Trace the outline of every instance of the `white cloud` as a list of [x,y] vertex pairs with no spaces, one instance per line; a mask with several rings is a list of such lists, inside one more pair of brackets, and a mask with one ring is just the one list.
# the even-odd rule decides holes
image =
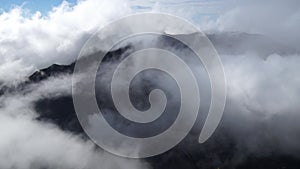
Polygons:
[[137,160],[122,159],[100,150],[96,150],[93,144],[89,141],[84,141],[80,138],[62,131],[52,125],[34,121],[28,117],[13,117],[0,114],[0,127],[6,130],[0,133],[1,138],[0,143],[0,168],[7,169],[13,168],[24,169],[36,169],[46,167],[52,168],[89,169],[101,168],[102,169],[113,169],[120,168],[132,169],[147,168],[147,164]]
[[146,168],[150,167],[145,162],[138,160],[132,160],[123,158],[119,158],[111,154],[96,148],[94,144],[90,141],[85,141],[80,137],[61,130],[52,124],[44,122],[40,122],[35,120],[36,113],[33,108],[34,101],[36,101],[42,98],[56,97],[72,93],[71,92],[71,75],[63,75],[65,76],[53,77],[38,84],[33,84],[29,86],[24,90],[13,94],[7,94],[0,96],[0,126],[3,130],[0,134],[1,139],[0,142],[0,168],[7,169],[15,168],[22,169],[57,168],[80,169],[93,169],[97,168],[106,169],[114,169],[118,168],[133,169]]
[[[101,26],[119,17],[132,12],[129,6],[122,0],[99,1],[94,0],[79,1],[77,5],[72,6],[65,2],[51,11],[44,17],[38,12],[32,15],[25,10],[17,7],[8,12],[4,12],[0,16],[0,82],[10,83],[18,80],[22,80],[34,70],[55,63],[68,63],[76,58],[82,45],[92,32]],[[62,131],[53,125],[34,121],[35,113],[32,107],[32,102],[43,97],[56,96],[70,93],[70,76],[63,76],[50,79],[41,83],[30,86],[28,94],[18,93],[14,95],[7,95],[0,97],[0,128],[5,129],[0,135],[0,168],[22,168],[26,169],[47,166],[55,168],[144,168],[148,166],[140,161],[132,161],[117,158],[95,149],[91,142],[82,140],[78,137]],[[228,97],[231,102],[229,110],[234,110],[232,120],[238,120],[237,116],[246,113],[246,117],[261,119],[261,115],[267,119],[281,115],[285,117],[292,117],[300,111],[299,103],[300,81],[298,73],[300,62],[299,55],[283,57],[275,54],[270,56],[265,61],[253,54],[245,54],[234,56],[223,56],[228,85]],[[244,1],[239,3],[228,1],[228,4],[221,7],[223,12],[215,19],[208,18],[199,24],[201,28],[225,31],[238,31],[262,33],[277,38],[295,46],[299,45],[300,9],[299,1],[274,1],[270,4],[262,1]],[[297,126],[291,123],[282,125],[269,121],[265,121],[283,131],[293,128],[292,134],[296,135],[299,130]],[[196,17],[191,13],[195,11],[180,10],[161,9],[157,3],[154,10],[162,10],[187,17]],[[270,135],[275,137],[284,143],[288,143],[280,133],[270,129]],[[296,148],[299,143],[291,139]],[[193,10],[200,10],[197,6]],[[250,126],[254,123],[250,123],[245,125]]]
[[253,54],[243,54],[245,55],[227,56],[222,56],[224,62],[225,72],[227,77],[228,89],[228,96],[234,103],[234,107],[244,107],[244,111],[238,112],[236,113],[244,113],[252,115],[259,115],[263,118],[269,118],[275,115],[283,115],[288,116],[297,113],[300,109],[299,103],[297,103],[300,98],[299,94],[300,90],[300,79],[298,73],[300,62],[300,55],[282,56],[276,54],[270,55],[265,61],[258,56]]
[[31,73],[36,69],[48,66],[54,63],[68,63],[72,61],[76,58],[81,47],[87,38],[96,30],[105,24],[119,17],[130,13],[131,10],[124,0],[96,1],[98,0],[87,0],[83,1],[79,1],[74,7],[65,1],[60,5],[52,9],[46,16],[42,16],[40,12],[30,14],[27,10],[17,6],[8,12],[5,12],[0,15],[0,70],[0,82],[18,80]]

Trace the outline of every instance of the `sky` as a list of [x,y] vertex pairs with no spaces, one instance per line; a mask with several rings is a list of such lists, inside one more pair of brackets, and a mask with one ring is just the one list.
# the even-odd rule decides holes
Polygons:
[[[211,6],[212,4],[216,4],[222,2],[219,0],[190,0],[186,1],[174,0],[166,0],[162,1],[162,0],[158,1],[150,0],[149,1],[143,0],[130,0],[129,3],[132,4],[132,8],[139,10],[144,10],[148,9],[157,4],[168,6],[192,6],[190,5],[197,6],[205,6],[207,5]],[[47,12],[47,11],[51,10],[51,8],[60,4],[64,1],[62,0],[51,0],[47,1],[31,0],[2,0],[0,1],[1,7],[1,9],[6,11],[16,6],[22,6],[32,11],[32,12],[39,11],[43,13]],[[76,4],[78,0],[64,0],[72,4]]]
[[[62,0],[49,0],[45,1],[37,0],[0,0],[0,9],[3,11],[7,11],[15,7],[16,6],[24,6],[22,7],[28,9],[32,12],[40,11],[42,13],[46,13],[52,9],[53,7],[58,5],[62,3]],[[71,3],[74,4],[76,3],[76,0],[69,0],[67,1]]]
[[[218,5],[223,2],[220,0],[189,0],[185,1],[177,0],[160,0],[156,1],[152,0],[146,1],[148,0],[129,0],[128,3],[133,10],[137,12],[146,12],[154,10],[160,11],[163,10],[167,12],[171,9],[180,9],[179,12],[186,13],[186,8],[190,8],[197,9],[193,15],[194,16],[189,16],[191,19],[196,21],[200,19],[198,18],[208,17],[216,19],[220,10],[218,7]],[[27,1],[19,0],[0,0],[0,12],[9,11],[17,6],[21,6],[22,8],[27,9],[30,13],[34,13],[38,11],[42,14],[45,15],[55,7],[61,4],[63,0],[51,0],[47,1],[31,0],[25,0]],[[76,5],[78,2],[78,0],[65,0],[72,5]]]

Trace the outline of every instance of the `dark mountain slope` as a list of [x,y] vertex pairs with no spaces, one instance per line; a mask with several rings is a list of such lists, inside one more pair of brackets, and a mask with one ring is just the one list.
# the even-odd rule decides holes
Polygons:
[[[166,168],[179,169],[211,169],[215,168],[226,169],[230,169],[234,168],[239,169],[298,169],[300,165],[300,159],[290,155],[283,154],[274,150],[271,154],[260,154],[250,153],[245,150],[239,148],[241,143],[236,140],[233,133],[226,126],[224,119],[221,123],[219,127],[212,137],[204,144],[198,144],[196,140],[198,133],[191,134],[177,146],[171,150],[158,156],[147,159],[154,169],[162,169]],[[73,104],[72,95],[65,95],[65,96],[50,98],[45,98],[38,100],[34,103],[34,107],[38,114],[37,120],[50,122],[55,124],[63,130],[76,134],[81,135],[86,139],[88,139],[85,135],[77,119]],[[269,43],[270,41],[257,35],[241,34],[226,34],[222,35],[207,35],[220,53],[227,54],[241,54],[245,51],[255,51],[266,55],[283,52],[283,54],[296,53],[294,50],[287,47],[278,47],[282,45]],[[21,92],[28,84],[38,83],[43,81],[50,77],[66,74],[72,74],[74,67],[74,63],[67,65],[54,65],[36,72],[30,76],[25,82],[15,87],[2,87],[0,91],[0,96],[6,93]],[[110,52],[103,62],[114,62],[120,59],[121,54],[132,48],[127,46],[127,47]]]

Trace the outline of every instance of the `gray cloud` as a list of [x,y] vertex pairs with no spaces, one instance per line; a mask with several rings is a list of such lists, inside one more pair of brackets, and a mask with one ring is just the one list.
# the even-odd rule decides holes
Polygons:
[[300,26],[300,5],[299,1],[295,0],[282,1],[278,0],[272,1],[235,1],[227,0],[220,8],[224,11],[214,20],[206,20],[199,26],[207,30],[230,31],[236,31],[252,33],[257,33],[266,35],[276,40],[289,45],[295,47],[299,49],[299,40],[300,38],[298,29]]
[[150,7],[150,9],[144,9],[147,11],[157,11],[170,13],[187,19],[197,25],[202,30],[209,32],[213,32],[217,31],[224,32],[224,31],[231,32],[243,32],[261,34],[266,35],[276,40],[299,49],[300,37],[298,30],[300,26],[300,2],[296,0],[289,0],[285,1],[277,0],[270,1],[250,0],[237,1],[233,0],[211,1],[200,0],[198,1],[171,1],[173,2],[165,1],[156,1],[152,3],[139,3],[145,6]]

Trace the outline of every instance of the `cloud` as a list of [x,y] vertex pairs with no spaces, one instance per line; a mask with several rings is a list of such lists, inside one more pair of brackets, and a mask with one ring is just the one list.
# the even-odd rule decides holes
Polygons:
[[[247,52],[234,55],[222,55],[228,84],[228,99],[224,116],[221,126],[229,131],[240,149],[236,156],[250,152],[260,155],[264,151],[276,151],[291,154],[299,154],[299,129],[298,122],[300,109],[299,104],[300,81],[298,74],[300,58],[297,54],[285,56],[274,53],[263,59],[258,54]],[[17,7],[0,15],[0,82],[9,83],[24,79],[35,70],[55,63],[64,64],[69,63],[75,59],[82,45],[95,30],[114,19],[132,12],[126,1],[120,0],[105,1],[87,0],[80,1],[74,6],[64,2],[50,11],[45,17],[38,12],[32,14],[24,9]],[[23,91],[0,96],[0,125],[5,131],[0,133],[0,152],[0,168],[39,168],[43,167],[56,168],[144,168],[149,166],[141,161],[133,161],[114,157],[95,148],[91,142],[61,130],[49,123],[34,121],[36,113],[33,109],[33,102],[42,98],[70,95],[71,91],[70,75],[57,76],[37,84],[32,84]],[[264,34],[281,41],[291,46],[299,47],[299,1],[276,1],[271,4],[260,1],[245,1],[241,2],[225,1],[226,3],[217,4],[221,12],[215,14],[215,9],[209,9],[205,12],[213,15],[203,19],[198,25],[206,30],[251,32]],[[193,8],[195,10],[178,10],[178,4],[161,7],[159,3],[155,3],[154,10],[161,11],[166,11],[184,16],[189,19],[198,17],[198,6]],[[162,128],[159,124],[156,128]]]
[[[300,117],[299,111],[300,107],[298,103],[300,88],[300,78],[297,76],[300,59],[299,55],[281,56],[277,54],[273,54],[264,59],[259,55],[251,53],[245,53],[237,55],[221,55],[227,81],[227,99],[223,116],[220,124],[215,132],[209,140],[203,144],[197,144],[195,141],[198,137],[202,127],[201,122],[194,127],[190,137],[184,140],[180,148],[190,153],[193,159],[197,163],[199,168],[206,166],[209,168],[239,168],[240,164],[248,166],[252,158],[257,159],[253,162],[255,167],[265,166],[269,163],[272,166],[279,166],[285,160],[282,156],[290,160],[299,161],[300,145],[298,141],[300,138],[300,127],[298,124]],[[287,167],[292,166],[293,162],[284,162]],[[176,151],[170,153],[172,157],[176,157]],[[200,111],[200,116],[206,113],[206,111]],[[268,163],[268,159],[277,159]],[[168,156],[160,161],[167,161]]]
[[49,66],[54,63],[66,64],[75,60],[83,44],[93,32],[102,26],[121,16],[131,13],[130,7],[126,5],[126,2],[122,0],[102,1],[92,0],[86,0],[84,1],[78,1],[76,5],[73,6],[66,1],[63,1],[59,6],[55,7],[44,16],[42,16],[40,12],[31,13],[27,10],[20,7],[16,7],[7,12],[3,12],[0,16],[0,61],[0,81],[12,82],[12,81],[21,79],[33,72],[34,70]]
[[224,56],[226,59],[224,64],[228,82],[228,92],[230,96],[237,99],[236,101],[241,102],[248,108],[250,112],[258,112],[267,115],[272,115],[286,113],[296,113],[300,108],[297,102],[299,95],[295,94],[300,92],[300,79],[297,75],[298,66],[300,62],[299,55],[294,55],[283,57],[276,54],[270,55],[266,60],[262,60],[259,56],[251,54],[243,54],[245,55],[231,56]]
[[122,159],[100,150],[96,150],[94,145],[92,142],[83,140],[79,137],[63,132],[56,127],[50,124],[40,123],[33,120],[28,117],[13,117],[0,114],[0,127],[7,129],[1,133],[0,150],[1,150],[0,155],[1,158],[0,163],[0,167],[4,169],[16,168],[21,169],[36,169],[45,167],[50,168],[69,168],[71,169],[88,168],[92,169],[97,168],[113,169],[118,168],[125,168],[129,169],[136,168],[145,168],[147,167],[146,163],[135,160]]
[[157,1],[150,3],[143,3],[144,1],[139,2],[140,6],[149,7],[144,9],[144,11],[151,11],[165,12],[179,16],[180,16],[190,21],[196,25],[202,30],[208,32],[214,32],[218,31],[223,32],[243,32],[261,34],[266,35],[276,40],[299,49],[300,37],[298,29],[300,26],[300,2],[296,0],[289,0],[285,1],[277,0],[271,1],[249,0],[237,1],[233,0],[211,1],[201,0],[197,1],[191,0],[193,1]]
[[228,90],[227,102],[222,123],[220,127],[220,131],[229,133],[236,143],[235,155],[240,157],[252,153],[258,156],[264,156],[271,152],[282,154],[297,155],[300,151],[300,144],[294,141],[300,138],[299,132],[300,126],[295,123],[300,118],[299,113],[300,107],[297,102],[300,98],[299,94],[300,90],[300,79],[297,75],[300,60],[299,55],[282,56],[275,54],[271,55],[265,60],[261,59],[258,55],[246,53],[247,54],[231,56],[233,55],[222,56],[225,72],[227,78]]
[[256,33],[263,34],[269,36],[274,39],[282,42],[291,46],[299,48],[299,40],[300,38],[298,29],[300,26],[300,2],[296,0],[292,0],[284,1],[276,0],[271,2],[269,1],[261,1],[257,0],[253,1],[235,1],[229,0],[224,2],[220,7],[220,11],[219,16],[215,19],[205,20],[199,24],[201,28],[206,30],[229,31],[236,31],[252,33]]
[[7,169],[15,168],[22,169],[57,168],[64,168],[75,169],[82,168],[86,169],[103,168],[107,169],[124,168],[130,169],[135,168],[149,168],[145,162],[137,160],[131,160],[117,157],[100,149],[97,149],[91,141],[83,140],[82,137],[61,130],[56,126],[52,124],[35,120],[36,113],[33,107],[34,102],[42,98],[52,98],[71,94],[71,75],[62,75],[58,77],[53,77],[40,83],[30,85],[23,90],[16,93],[7,94],[0,96],[0,127],[4,129],[0,134],[1,139],[0,142],[0,168]]
[[[250,40],[239,34],[232,34],[239,40],[235,43],[229,40],[232,35],[231,32],[228,36],[224,36],[222,41],[218,41],[219,45],[223,45],[229,52],[223,52],[220,56],[224,66],[228,87],[226,108],[218,132],[211,137],[217,140],[221,139],[227,147],[220,147],[233,154],[235,158],[225,157],[231,160],[235,160],[243,156],[247,159],[250,152],[256,156],[269,156],[271,151],[278,155],[285,154],[292,155],[298,159],[299,150],[300,145],[297,141],[300,137],[299,133],[300,127],[296,124],[300,117],[299,114],[300,107],[298,103],[300,90],[300,80],[298,73],[300,62],[300,55],[290,50],[290,54],[280,55],[275,52],[284,53],[285,48],[276,47],[276,50],[265,53],[258,52],[256,47],[250,48],[246,51],[242,44],[236,45],[245,41],[250,45],[262,46],[263,42],[258,43],[265,36],[257,35],[250,35],[246,34],[246,37],[251,36]],[[172,93],[167,102],[172,105],[165,110],[172,113],[177,112],[176,107],[180,101],[178,101],[179,97],[176,93],[178,89],[170,84],[175,83],[162,75],[162,73],[158,75],[149,71],[149,74],[145,73],[139,75],[131,84],[132,103],[136,105],[142,104],[142,108],[147,107],[148,100],[147,87],[149,85],[157,86],[168,94]],[[158,131],[173,122],[170,115],[152,128],[141,127],[137,127],[133,125],[124,127],[121,120],[116,120],[113,124],[122,132],[131,134],[151,135],[154,131]],[[190,59],[192,70],[199,69],[196,75],[199,81],[206,81],[205,75],[199,74],[202,69],[201,64],[192,60],[193,56],[189,55],[188,51],[178,47],[180,45],[164,46],[169,43],[161,43],[161,47],[173,52],[180,56],[185,56],[184,59]],[[97,84],[99,97],[103,99],[102,104],[102,108],[112,106],[106,94],[101,96],[101,92],[110,92],[111,88],[103,88],[108,86],[106,77],[112,77],[112,74],[102,74],[103,79],[100,78]],[[205,147],[200,147],[207,151],[201,152],[195,140],[190,143],[186,143],[181,145],[193,147],[191,151],[198,153],[207,153],[210,149]],[[115,65],[111,63],[106,64],[103,69],[109,72],[114,70]],[[209,85],[201,85],[201,91],[209,91]],[[230,53],[230,49],[235,47],[239,47],[240,52],[234,52]],[[201,103],[205,102],[209,102],[210,97],[204,98],[201,94]],[[210,147],[216,147],[219,142],[214,142],[209,140],[208,144],[213,143]],[[196,123],[197,127],[196,138],[202,126]],[[229,133],[230,136],[228,140],[223,136]],[[212,150],[215,156],[219,155],[216,150]],[[235,149],[227,150],[232,144]],[[208,112],[201,110],[200,115]],[[139,94],[139,90],[142,90],[143,95]],[[228,41],[232,42],[226,47]],[[139,45],[134,45],[137,50]],[[154,44],[158,41],[150,41]],[[111,119],[117,119],[114,115]],[[201,157],[195,160],[202,160]],[[230,143],[233,139],[234,144]],[[133,67],[134,63],[129,65]],[[138,81],[142,76],[142,80]]]

